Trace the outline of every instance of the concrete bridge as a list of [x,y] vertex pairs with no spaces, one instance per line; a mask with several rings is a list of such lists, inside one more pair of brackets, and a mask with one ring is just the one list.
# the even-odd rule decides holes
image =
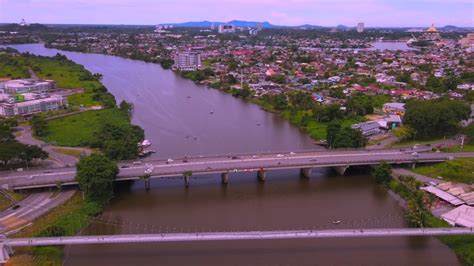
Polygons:
[[[256,172],[259,181],[265,181],[267,171],[278,169],[300,169],[301,177],[310,177],[312,168],[325,167],[333,167],[342,175],[350,166],[363,165],[376,165],[384,161],[391,164],[414,164],[418,162],[441,162],[455,158],[474,157],[474,152],[458,153],[444,153],[428,152],[418,153],[411,150],[395,149],[381,150],[319,151],[312,152],[256,154],[252,155],[235,155],[191,158],[152,160],[140,162],[123,162],[119,163],[120,172],[115,181],[135,180],[144,179],[148,189],[151,178],[179,176],[183,177],[185,185],[189,186],[190,175],[211,174],[218,173],[222,175],[222,183],[228,184],[231,173],[238,172]],[[17,172],[0,172],[0,183],[3,189],[19,189],[56,186],[61,185],[71,185],[76,184],[75,177],[75,168],[58,168],[46,170],[36,170]]]
[[293,239],[342,238],[369,237],[391,237],[414,236],[436,236],[459,235],[474,235],[473,228],[462,228],[452,227],[450,228],[390,228],[366,229],[315,230],[275,231],[224,232],[192,233],[174,233],[152,234],[130,235],[107,235],[85,236],[55,237],[19,238],[6,238],[0,239],[0,263],[5,263],[13,252],[13,247],[36,246],[65,245],[113,244],[136,243],[188,242],[193,241],[220,241],[243,240],[260,240]]

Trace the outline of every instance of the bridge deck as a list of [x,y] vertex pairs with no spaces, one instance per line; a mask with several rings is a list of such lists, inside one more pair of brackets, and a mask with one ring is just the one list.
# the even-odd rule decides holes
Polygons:
[[[391,149],[389,150],[325,151],[284,154],[251,155],[228,157],[206,157],[172,161],[156,160],[145,162],[136,165],[129,163],[119,163],[120,171],[116,181],[135,180],[145,175],[145,171],[149,171],[151,177],[182,176],[185,172],[190,171],[195,175],[202,174],[235,172],[240,172],[277,169],[286,169],[341,166],[345,167],[353,165],[376,165],[383,161],[393,164],[400,164],[418,162],[442,162],[453,158],[474,157],[474,152],[460,153],[437,153],[431,152],[414,154],[410,151],[403,151],[399,149]],[[0,184],[6,188],[11,188],[15,189],[48,186],[75,184],[75,168],[58,168],[60,169],[36,170],[17,172],[0,172]]]
[[206,241],[247,240],[299,239],[306,238],[342,238],[365,237],[387,237],[410,236],[435,236],[458,235],[474,235],[473,228],[427,228],[423,229],[417,228],[391,228],[369,229],[351,229],[329,230],[309,230],[287,231],[260,231],[238,232],[220,232],[198,233],[175,233],[153,234],[129,235],[107,235],[85,236],[57,237],[23,238],[16,238],[4,239],[1,243],[6,246],[14,247],[27,246],[66,245],[95,244],[132,243],[171,242]]

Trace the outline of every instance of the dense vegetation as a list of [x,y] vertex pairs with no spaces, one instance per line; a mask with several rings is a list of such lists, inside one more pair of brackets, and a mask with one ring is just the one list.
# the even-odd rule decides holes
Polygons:
[[97,154],[91,154],[93,155],[82,157],[77,166],[77,171],[75,179],[79,184],[80,189],[84,192],[86,200],[94,202],[100,205],[106,204],[113,196],[113,182],[119,170],[115,162],[103,155]]
[[322,140],[327,138],[329,146],[333,148],[356,148],[365,146],[367,142],[366,138],[358,131],[350,128],[353,123],[362,122],[364,118],[341,110],[340,106],[336,104],[328,105],[322,105],[316,102],[309,93],[297,91],[295,92],[282,93],[274,95],[265,95],[257,102],[268,110],[280,113],[286,119],[295,125],[306,130],[314,139]]
[[38,146],[32,145],[28,145],[22,144],[16,141],[13,132],[13,127],[18,125],[17,124],[16,120],[10,119],[0,119],[0,169],[10,169],[18,167],[24,167],[29,165],[33,160],[38,159],[44,159],[48,158],[48,153],[42,150]]
[[413,134],[416,139],[427,139],[452,135],[458,132],[460,121],[468,118],[470,114],[470,109],[468,105],[464,103],[447,99],[438,99],[440,100],[422,101],[417,100],[408,102],[405,107],[406,109],[406,114],[404,118],[404,123],[414,130]]
[[104,110],[92,111],[86,112],[48,121],[48,127],[47,134],[42,139],[51,143],[62,146],[86,146],[98,148],[111,159],[118,160],[133,159],[139,154],[137,143],[143,140],[144,136],[144,132],[141,128],[130,123],[130,114],[128,109],[118,108],[110,108]]
[[383,162],[375,167],[372,173],[373,177],[374,176],[377,183],[383,185],[388,185],[391,179],[391,165],[385,162]]

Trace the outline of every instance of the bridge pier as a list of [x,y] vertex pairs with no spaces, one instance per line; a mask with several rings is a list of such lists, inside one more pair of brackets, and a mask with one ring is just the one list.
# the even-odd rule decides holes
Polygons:
[[146,191],[149,191],[150,189],[150,179],[148,178],[144,180],[144,183]]
[[301,168],[300,171],[300,176],[303,178],[310,178],[312,172],[312,168]]
[[187,175],[183,175],[185,186],[187,188],[188,188],[190,184],[189,179],[190,177]]
[[0,255],[0,264],[5,264],[13,253],[13,250],[11,246],[7,245],[3,244],[5,243],[0,243],[0,250],[1,248]]
[[343,176],[349,167],[350,166],[337,166],[333,167],[333,168],[336,172],[342,176]]
[[262,169],[258,171],[257,174],[258,179],[260,182],[264,182],[266,177],[266,170]]
[[221,174],[221,180],[223,185],[227,185],[228,184],[229,174],[228,172],[225,172]]

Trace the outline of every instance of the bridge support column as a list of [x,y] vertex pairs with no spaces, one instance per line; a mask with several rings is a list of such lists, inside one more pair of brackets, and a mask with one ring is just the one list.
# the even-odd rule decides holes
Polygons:
[[339,174],[343,176],[348,168],[350,167],[348,166],[336,166],[332,168]]
[[266,177],[266,170],[262,169],[258,171],[257,174],[258,179],[260,182],[264,182]]
[[145,187],[146,191],[149,191],[150,189],[150,179],[148,178],[144,180]]
[[10,257],[11,254],[13,254],[13,250],[11,246],[5,245],[4,243],[0,243],[0,250],[1,248],[0,255],[0,264],[2,264],[2,265],[6,263]]
[[226,173],[222,173],[221,176],[221,180],[223,185],[227,185],[228,184],[229,174],[228,172],[224,172]]
[[190,177],[187,175],[183,175],[185,186],[187,188],[188,188],[190,184],[189,179]]
[[303,178],[310,178],[312,172],[312,168],[301,168],[300,171],[300,176]]

